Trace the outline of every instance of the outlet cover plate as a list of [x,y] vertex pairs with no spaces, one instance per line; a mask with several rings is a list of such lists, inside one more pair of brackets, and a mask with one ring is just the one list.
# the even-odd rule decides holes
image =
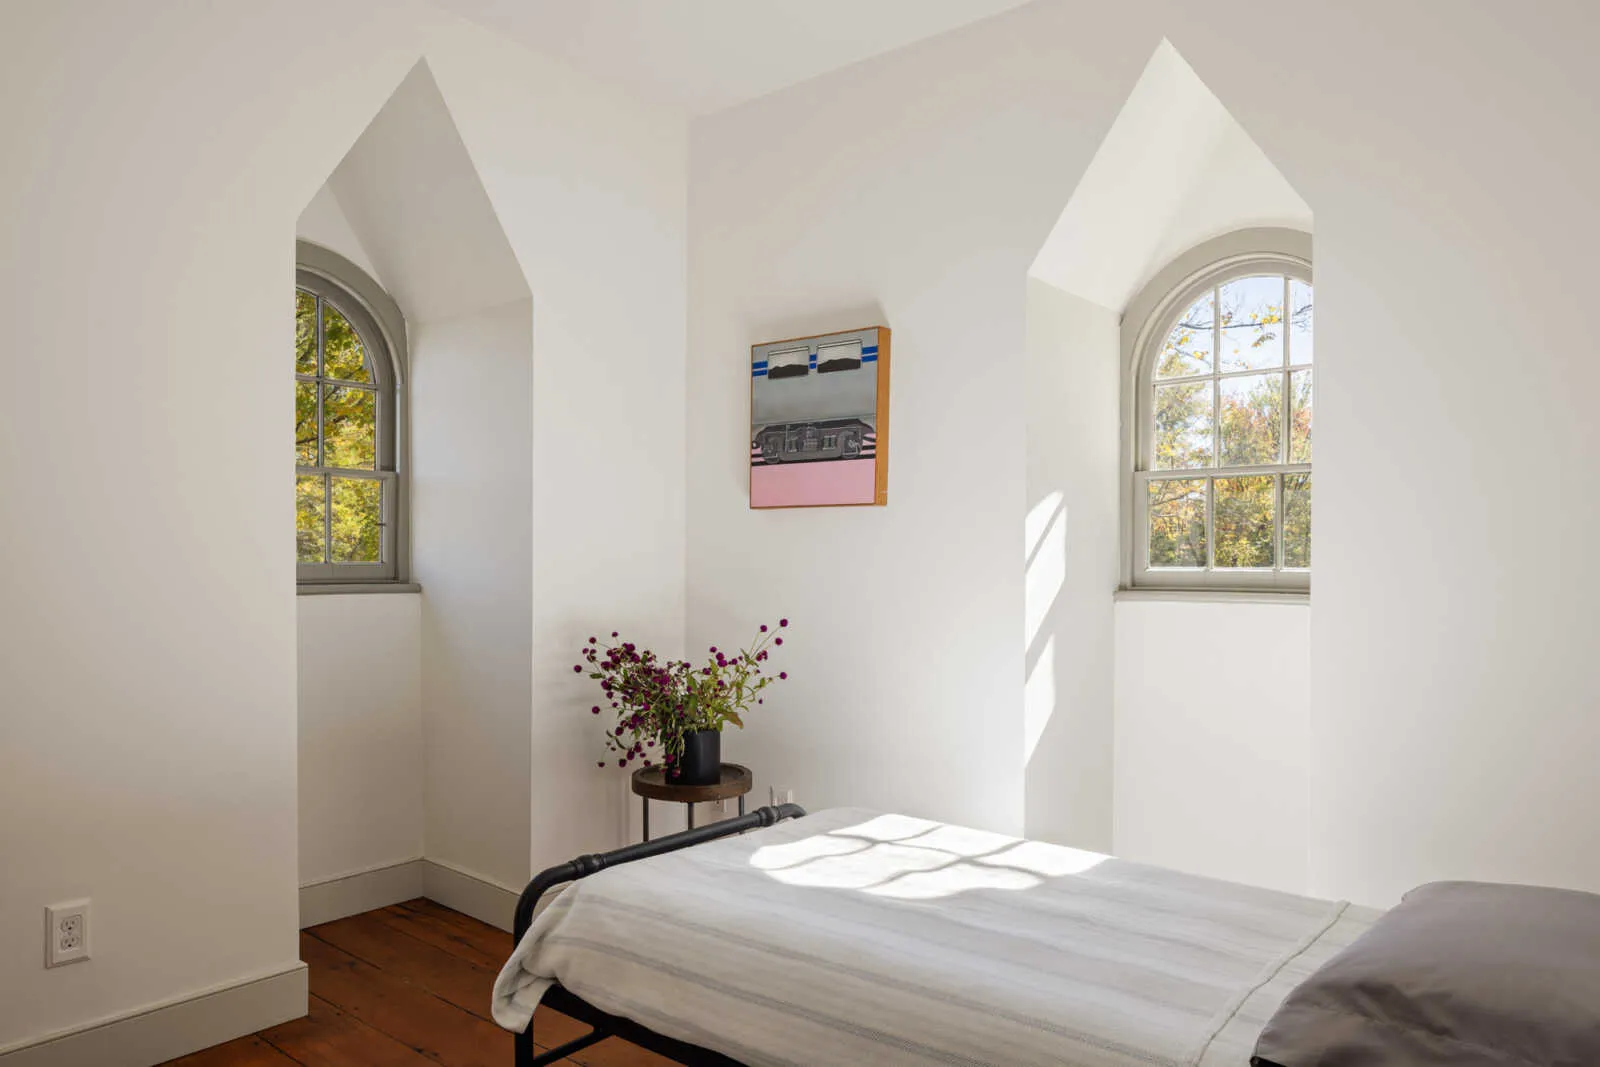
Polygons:
[[52,968],[89,959],[89,923],[90,899],[82,899],[51,905],[46,908],[46,968]]

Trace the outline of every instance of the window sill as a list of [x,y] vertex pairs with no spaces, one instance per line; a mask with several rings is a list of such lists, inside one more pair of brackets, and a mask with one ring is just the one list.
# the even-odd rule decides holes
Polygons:
[[1132,588],[1123,587],[1115,591],[1114,601],[1162,601],[1216,603],[1253,603],[1308,607],[1311,601],[1310,592],[1257,590]]
[[315,595],[362,595],[385,594],[413,594],[422,592],[420,584],[412,582],[366,582],[362,583],[302,583],[297,585],[297,594],[302,596]]

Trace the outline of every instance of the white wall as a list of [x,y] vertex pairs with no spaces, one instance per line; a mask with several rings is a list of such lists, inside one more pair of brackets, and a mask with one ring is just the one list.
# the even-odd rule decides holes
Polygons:
[[[1226,878],[1303,890],[1306,882],[1308,608],[1303,602],[1286,608],[1297,625],[1282,626],[1284,605],[1138,600],[1113,604],[1122,542],[1120,437],[1126,431],[1127,355],[1151,299],[1142,291],[1181,254],[1207,239],[1260,224],[1311,229],[1310,209],[1174,47],[1163,41],[1152,56],[1032,265],[1029,294],[1028,394],[1030,563],[1026,580],[1030,652],[1024,714],[1032,738],[1041,719],[1051,732],[1028,759],[1028,833],[1110,850],[1113,808],[1117,854]],[[1064,820],[1073,812],[1104,812],[1091,835]],[[1065,504],[1064,523],[1050,524],[1056,499]],[[1260,803],[1264,789],[1293,802]],[[1245,635],[1266,636],[1266,652]],[[1197,697],[1195,667],[1207,681]]]
[[[584,365],[565,401],[582,413],[582,433],[532,451],[533,481],[545,476],[546,526],[566,522],[566,537],[544,539],[542,568],[563,577],[542,621],[573,633],[626,604],[660,634],[677,635],[682,621],[682,390],[684,274],[684,133],[681,124],[592,84],[590,77],[414,2],[251,6],[127,5],[82,1],[8,7],[0,47],[8,88],[0,107],[0,298],[9,332],[0,473],[8,521],[0,525],[0,667],[8,692],[0,727],[0,810],[44,814],[0,822],[0,1047],[296,965],[296,622],[287,467],[290,425],[285,367],[295,219],[416,60],[425,53],[541,308],[533,351]],[[95,900],[94,960],[46,973],[41,966],[41,907],[85,894]],[[642,423],[658,443],[639,468],[648,489],[608,512],[570,457],[627,455],[626,439]],[[573,769],[561,789],[560,832],[602,841],[581,814],[615,803],[609,784]],[[559,686],[534,687],[534,711],[555,731],[587,729]],[[613,551],[640,530],[668,531],[637,558]]]
[[1307,890],[1308,727],[1309,719],[1308,657],[1311,608],[1305,603],[1277,604],[1135,600],[1116,604],[1115,854],[1127,859],[1301,893]]
[[1174,47],[1163,39],[1152,53],[1081,178],[1064,192],[1064,207],[1032,266],[1031,274],[1059,289],[1120,312],[1153,276],[1188,248],[1225,233],[1255,225],[1310,230],[1310,208]]
[[422,586],[422,685],[426,762],[426,855],[518,891],[528,876],[532,611],[531,606],[531,305],[525,299],[445,321],[423,321],[412,325],[414,574]]
[[1023,713],[1027,836],[1099,851],[1112,851],[1113,650],[1112,593],[1118,582],[1121,538],[1119,424],[1120,330],[1116,313],[1030,277],[1028,281],[1024,412],[1027,426],[1024,615],[1027,650]]
[[[297,601],[299,884],[303,886],[420,857],[423,853],[424,810],[423,726],[421,700],[421,601],[415,593],[379,596],[302,596]],[[378,273],[329,184],[324,184],[302,211],[296,225],[296,236],[340,253],[377,279]]]
[[[1261,0],[1098,6],[1065,1],[1037,5],[699,121],[693,129],[691,279],[689,629],[692,645],[728,639],[773,610],[797,617],[790,693],[736,742],[765,775],[790,777],[812,804],[854,800],[1007,828],[1020,827],[1022,567],[1015,566],[1015,529],[1026,514],[1018,394],[994,383],[1019,380],[1022,305],[1019,278],[1161,35],[1166,35],[1316,214],[1319,311],[1317,589],[1311,632],[1309,888],[1381,903],[1428,877],[1490,877],[1600,887],[1589,817],[1600,726],[1590,694],[1600,689],[1586,621],[1600,579],[1552,562],[1584,558],[1597,507],[1580,490],[1597,431],[1586,410],[1600,367],[1571,333],[1571,308],[1586,306],[1589,249],[1600,242],[1600,207],[1589,192],[1600,169],[1600,144],[1582,136],[1600,88],[1582,49],[1596,29],[1592,5],[1556,0],[1533,14],[1496,5],[1397,8],[1374,1],[1284,9]],[[743,507],[744,347],[878,311],[897,334],[888,509],[752,515]],[[963,416],[995,427],[981,463],[947,445],[936,431]],[[1262,49],[1244,27],[1289,25],[1282,49]],[[816,557],[773,558],[753,548],[780,540],[813,547]],[[872,643],[835,636],[824,620],[840,613]],[[816,579],[818,557],[837,578]]]
[[1314,229],[1311,209],[1246,132],[1229,114],[1207,152],[1197,161],[1183,199],[1166,226],[1138,281],[1140,287],[1184,252],[1204,242],[1238,230],[1256,227],[1274,227],[1310,232]]
[[532,307],[528,286],[428,63],[414,67],[334,171],[328,186],[408,322],[409,372],[402,394],[410,412],[411,572],[422,587],[420,670],[426,777],[424,850],[428,858],[516,891],[528,876],[532,593]]
[[[1261,13],[1255,5],[1229,4],[1214,23],[1187,25],[1174,41],[1316,211],[1318,321],[1316,579],[1311,635],[1311,887],[1315,892],[1385,902],[1422,880],[1457,877],[1530,881],[1600,890],[1600,852],[1594,848],[1594,754],[1600,750],[1600,663],[1592,653],[1592,606],[1600,592],[1600,577],[1580,566],[1600,514],[1584,465],[1600,443],[1589,400],[1600,386],[1600,365],[1572,327],[1571,308],[1588,306],[1591,249],[1600,243],[1600,141],[1571,133],[1588,127],[1600,96],[1600,76],[1587,53],[1600,16],[1592,4],[1558,0],[1530,12],[1491,4],[1454,5],[1444,22],[1429,7],[1368,3],[1305,6],[1300,48],[1244,65],[1226,27]],[[1396,462],[1423,464],[1414,475],[1395,476]]]
[[[1159,38],[1113,25],[1074,51],[1075,13],[1056,5],[1035,5],[697,121],[692,128],[690,206],[689,645],[697,648],[740,640],[760,621],[787,614],[794,624],[781,661],[793,678],[727,745],[756,769],[759,784],[786,783],[811,807],[857,802],[1019,833],[1025,824],[1023,564],[1017,536],[1026,504],[1023,412],[1026,275],[1035,253]],[[894,330],[887,507],[753,512],[747,509],[747,347],[753,342],[880,321]]]
[[361,241],[355,232],[331,184],[326,182],[316,193],[301,212],[296,224],[296,236],[338,253],[358,266],[381,285],[383,281]]
[[421,699],[420,598],[417,594],[301,596],[298,600],[298,708],[299,884],[304,885],[417,858],[423,854],[423,729]]

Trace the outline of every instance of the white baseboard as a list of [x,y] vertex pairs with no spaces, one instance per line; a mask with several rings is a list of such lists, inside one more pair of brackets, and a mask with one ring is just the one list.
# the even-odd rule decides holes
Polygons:
[[308,973],[305,964],[297,962],[284,970],[104,1019],[0,1053],[0,1067],[148,1067],[306,1015],[308,1008]]
[[444,906],[463,913],[504,931],[512,932],[514,915],[521,889],[513,890],[479,875],[437,860],[425,859],[422,863],[424,870],[422,895]]
[[[0,1052],[1,1067],[148,1067],[306,1015],[308,1002],[308,971],[300,962],[276,972],[142,1008],[63,1031]],[[300,921],[303,928],[423,896],[509,932],[520,892],[438,860],[415,859],[310,884],[300,888]]]
[[419,858],[352,873],[303,886],[299,890],[301,929],[409,900],[425,895],[425,861]]

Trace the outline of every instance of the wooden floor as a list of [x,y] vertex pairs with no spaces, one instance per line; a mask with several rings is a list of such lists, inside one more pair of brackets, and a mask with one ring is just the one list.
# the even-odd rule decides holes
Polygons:
[[[513,1059],[512,1037],[489,1019],[492,982],[512,948],[511,935],[422,898],[307,929],[301,933],[301,958],[309,965],[310,1015],[168,1063],[170,1067],[417,1067],[509,1067]],[[598,1067],[661,1067],[672,1062],[612,1037],[560,1062]],[[554,1047],[588,1032],[586,1026],[542,1007],[535,1016],[534,1039],[541,1049]]]

